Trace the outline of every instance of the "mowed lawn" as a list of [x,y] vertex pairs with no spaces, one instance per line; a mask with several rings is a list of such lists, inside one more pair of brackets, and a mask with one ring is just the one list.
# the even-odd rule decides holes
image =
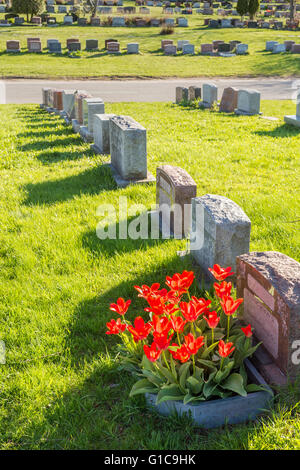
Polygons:
[[[204,15],[195,14],[186,16],[190,25],[186,28],[175,27],[174,35],[160,36],[160,27],[91,27],[65,26],[61,24],[64,15],[54,14],[60,24],[56,27],[40,27],[32,25],[1,27],[0,32],[0,77],[56,78],[65,78],[104,77],[115,78],[138,77],[161,77],[238,76],[242,77],[263,76],[300,76],[300,55],[290,53],[274,54],[265,51],[265,43],[269,40],[279,41],[292,40],[300,44],[300,31],[287,31],[244,29],[235,28],[229,29],[210,29],[204,25]],[[201,44],[210,42],[214,40],[237,40],[249,44],[249,55],[226,58],[203,56],[199,54]],[[161,50],[161,39],[171,39],[177,44],[178,39],[186,39],[196,46],[196,56],[183,56],[180,51],[176,57],[164,56]],[[80,57],[72,58],[67,55],[66,38],[79,38],[82,44],[82,50]],[[109,38],[120,40],[121,54],[117,56],[113,54],[108,55],[104,48],[104,41]],[[43,52],[39,54],[29,53],[27,49],[27,37],[41,37]],[[49,38],[59,39],[62,44],[62,55],[49,54],[46,45]],[[6,41],[10,39],[21,40],[21,54],[6,53]],[[85,41],[92,38],[99,40],[99,51],[85,52]],[[131,42],[138,42],[140,46],[140,55],[127,55],[125,46]],[[151,8],[151,15],[163,17],[161,8]],[[130,6],[134,2],[127,2]]]
[[[105,335],[107,321],[113,316],[107,307],[120,296],[133,299],[130,318],[143,313],[144,304],[135,295],[133,286],[164,281],[166,275],[193,268],[189,261],[178,258],[176,250],[185,248],[185,241],[163,240],[120,240],[101,241],[96,237],[97,207],[105,202],[117,206],[120,196],[128,197],[128,207],[139,202],[150,209],[155,200],[155,185],[130,187],[117,189],[105,164],[109,157],[97,156],[58,117],[46,114],[36,106],[1,105],[0,110],[1,125],[0,140],[0,337],[6,343],[7,363],[0,366],[0,449],[7,449],[255,449],[300,449],[300,400],[299,385],[285,389],[277,396],[273,411],[255,423],[208,431],[195,428],[188,419],[163,418],[148,412],[143,397],[127,398],[134,379],[119,369],[117,338]],[[251,250],[278,250],[300,261],[299,240],[299,157],[300,131],[283,124],[283,114],[295,112],[293,102],[262,102],[262,110],[266,116],[278,116],[278,122],[257,117],[239,117],[187,107],[158,103],[106,104],[106,112],[130,115],[147,128],[149,169],[154,173],[158,165],[169,163],[186,169],[197,182],[199,195],[214,193],[229,197],[243,208],[252,221]]]

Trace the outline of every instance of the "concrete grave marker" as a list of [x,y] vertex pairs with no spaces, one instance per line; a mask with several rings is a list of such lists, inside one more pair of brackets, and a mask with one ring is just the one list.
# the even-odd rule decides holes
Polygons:
[[238,90],[232,87],[228,87],[224,89],[221,100],[219,109],[221,113],[222,112],[233,113],[237,107],[238,99]]
[[200,106],[207,108],[212,108],[217,101],[217,97],[218,89],[216,85],[212,84],[203,84],[202,89],[202,97],[203,101],[201,103],[200,101]]
[[235,114],[240,115],[244,115],[249,116],[253,115],[260,114],[260,92],[253,90],[238,90],[238,103],[236,111],[235,109]]
[[192,199],[192,228],[190,240],[191,255],[199,266],[201,267],[205,278],[212,280],[212,276],[207,269],[217,263],[223,267],[231,266],[235,272],[236,266],[236,257],[249,251],[250,236],[251,224],[250,220],[241,208],[233,201],[225,197],[217,195],[206,194],[205,196],[199,197]]
[[284,116],[284,121],[288,124],[292,125],[296,127],[300,127],[300,88],[297,93],[297,100],[296,111],[296,115],[288,115]]
[[91,142],[93,139],[93,128],[94,116],[97,114],[104,114],[105,110],[105,106],[103,100],[100,98],[89,97],[91,98],[84,98],[82,103],[83,117],[83,126],[80,127],[79,132],[83,139],[87,142]]
[[254,334],[257,340],[263,342],[254,356],[255,364],[260,372],[268,382],[280,385],[285,384],[288,378],[295,380],[300,371],[300,264],[291,258],[279,252],[254,252],[237,257],[237,296],[245,298],[241,308],[240,317],[246,324],[250,323],[254,329]]
[[178,104],[183,101],[186,102],[187,102],[189,98],[188,93],[188,88],[184,87],[176,87],[176,104]]
[[94,114],[93,131],[93,136],[94,142],[91,146],[95,153],[104,154],[110,154],[110,143],[109,122],[111,118],[115,116],[115,114]]
[[199,100],[201,97],[201,87],[191,86],[188,89],[188,101],[190,101]]
[[171,235],[178,239],[181,239],[188,236],[190,232],[191,222],[191,199],[196,196],[197,190],[197,186],[195,182],[192,178],[184,169],[169,165],[164,165],[157,168],[156,175],[156,198],[157,210],[159,211],[160,225],[161,232],[168,237]]
[[109,120],[110,142],[111,166],[113,176],[118,186],[124,187],[129,184],[142,183],[147,183],[154,180],[153,176],[147,171],[147,156],[146,133],[146,129],[129,116],[114,116]]

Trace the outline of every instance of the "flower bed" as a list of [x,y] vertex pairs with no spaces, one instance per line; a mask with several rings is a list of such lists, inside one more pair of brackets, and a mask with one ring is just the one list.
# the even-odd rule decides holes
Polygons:
[[[191,294],[194,280],[194,273],[185,271],[166,278],[167,289],[161,288],[159,284],[135,286],[139,297],[144,298],[148,304],[145,310],[151,318],[146,323],[141,316],[136,317],[133,324],[124,318],[132,301],[119,298],[116,304],[111,304],[110,309],[121,315],[117,320],[113,319],[107,323],[107,334],[119,334],[123,341],[122,352],[123,366],[140,377],[131,389],[130,396],[145,394],[149,404],[154,404],[161,413],[166,414],[175,409],[180,413],[191,411],[195,421],[208,427],[223,424],[231,416],[231,422],[240,422],[256,416],[261,408],[266,406],[272,393],[250,362],[245,362],[260,345],[253,346],[251,339],[253,332],[250,324],[244,327],[240,325],[235,313],[244,299],[234,299],[232,283],[224,280],[233,274],[230,268],[223,269],[216,264],[210,271],[218,281],[214,283],[214,295],[199,298]],[[210,411],[216,418],[201,419]],[[220,407],[216,415],[216,405]],[[196,415],[203,417],[196,420]]]

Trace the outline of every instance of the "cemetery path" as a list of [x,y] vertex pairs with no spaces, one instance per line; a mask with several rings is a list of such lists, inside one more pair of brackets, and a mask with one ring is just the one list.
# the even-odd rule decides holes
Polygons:
[[111,102],[161,102],[174,101],[175,97],[175,86],[183,86],[200,85],[206,82],[212,82],[218,85],[220,96],[224,87],[233,86],[233,87],[255,89],[261,92],[262,99],[291,99],[292,95],[295,90],[295,84],[300,82],[294,79],[266,78],[214,78],[213,80],[197,78],[192,79],[188,78],[184,79],[144,80],[130,80],[126,81],[112,80],[15,80],[5,80],[6,88],[6,102],[19,104],[26,103],[41,103],[41,91],[42,87],[56,87],[62,89],[83,89],[96,96],[100,96],[104,101]]

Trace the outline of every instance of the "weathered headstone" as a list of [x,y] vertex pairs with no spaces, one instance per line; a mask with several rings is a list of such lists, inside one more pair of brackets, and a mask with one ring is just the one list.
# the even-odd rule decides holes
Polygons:
[[118,186],[124,187],[131,183],[146,183],[155,179],[147,172],[147,157],[146,134],[146,129],[129,116],[115,116],[109,120],[110,140],[110,144],[111,164],[113,176]]
[[300,44],[293,44],[291,50],[292,53],[295,54],[300,54]]
[[232,87],[228,87],[224,89],[221,100],[219,109],[221,113],[222,112],[233,113],[237,107],[238,99],[238,90]]
[[28,51],[36,53],[36,52],[40,52],[42,51],[42,47],[40,39],[39,41],[29,41],[28,44]]
[[127,46],[127,53],[130,54],[138,54],[139,52],[139,44],[137,43],[128,43]]
[[63,109],[63,91],[61,90],[55,90],[53,94],[53,107],[56,112],[62,111]]
[[247,54],[248,50],[248,45],[246,44],[240,43],[236,45],[236,54],[238,55],[242,55]]
[[189,41],[187,40],[178,40],[177,45],[177,50],[180,51],[181,51],[184,44],[189,44]]
[[116,54],[120,53],[120,46],[119,42],[108,42],[107,45],[107,51],[108,53],[112,53]]
[[78,90],[75,94],[75,116],[73,120],[72,118],[72,126],[75,133],[79,131],[81,125],[82,126],[83,124],[83,101],[85,98],[89,98],[92,96],[87,92],[82,90]]
[[254,358],[255,364],[267,381],[279,385],[286,384],[287,378],[294,380],[299,376],[300,368],[300,264],[293,259],[279,252],[254,252],[237,257],[237,296],[245,298],[241,308],[240,316],[246,324],[250,323],[254,330],[254,334],[257,340],[263,343],[256,352]]
[[213,44],[201,44],[201,54],[205,55],[208,54],[206,55],[211,55],[213,52]]
[[63,102],[63,109],[64,117],[67,123],[68,123],[72,122],[70,121],[75,118],[75,90],[63,90],[62,98]]
[[165,39],[161,41],[161,49],[164,50],[167,45],[173,45],[173,40],[169,40]]
[[295,43],[295,41],[287,40],[288,41],[284,41],[285,46],[287,51],[291,51],[292,47]]
[[273,46],[272,52],[273,54],[277,54],[279,53],[286,52],[286,48],[285,44],[277,44]]
[[292,125],[296,127],[300,127],[300,88],[297,93],[297,100],[296,111],[296,115],[288,115],[284,116],[284,121],[288,124]]
[[165,45],[164,50],[165,55],[176,55],[177,51],[177,49],[176,45],[167,44],[169,45]]
[[187,54],[194,55],[195,53],[195,46],[192,44],[184,44],[182,47],[182,54],[185,55],[189,55]]
[[156,175],[156,202],[160,217],[160,225],[161,231],[169,236],[172,235],[176,238],[180,239],[188,236],[190,232],[191,222],[191,202],[192,198],[196,197],[197,190],[197,186],[195,182],[192,178],[184,169],[169,165],[164,165],[157,168]]
[[6,50],[7,52],[18,53],[20,52],[20,41],[16,40],[10,40],[6,41]]
[[116,115],[114,114],[95,114],[94,117],[93,130],[93,134],[94,144],[91,145],[91,147],[96,153],[103,154],[109,154],[110,152],[109,123],[110,119]]
[[205,108],[212,108],[217,102],[217,97],[218,89],[216,85],[212,84],[203,84],[202,89],[202,100],[199,105]]
[[89,51],[93,51],[98,50],[99,45],[98,44],[98,40],[96,39],[87,39],[86,42],[86,50]]
[[253,115],[260,114],[260,92],[253,90],[238,90],[238,103],[236,111],[235,109],[235,114],[240,115],[245,115],[249,116]]
[[267,41],[266,44],[266,51],[273,51],[274,46],[278,44],[280,44],[276,41]]
[[124,27],[125,25],[125,18],[123,17],[113,17],[112,20],[112,26],[115,27]]
[[202,269],[205,277],[212,280],[212,276],[207,269],[215,264],[226,267],[231,266],[234,272],[236,265],[236,257],[249,251],[250,236],[251,224],[250,220],[241,208],[233,201],[225,197],[217,195],[206,194],[205,196],[199,197],[192,199],[192,228],[190,240],[191,255]]
[[93,140],[93,128],[94,116],[97,114],[104,114],[105,110],[105,106],[103,100],[100,98],[89,97],[91,98],[84,98],[82,103],[83,119],[83,125],[80,127],[79,132],[82,137],[85,141],[90,142]]
[[182,102],[187,102],[189,98],[188,93],[188,88],[184,87],[176,87],[176,104],[178,104]]
[[67,16],[64,16],[64,24],[67,25],[72,25],[73,23],[73,17],[69,15],[65,15]]
[[199,100],[201,97],[201,87],[191,86],[188,89],[188,101],[190,101]]

